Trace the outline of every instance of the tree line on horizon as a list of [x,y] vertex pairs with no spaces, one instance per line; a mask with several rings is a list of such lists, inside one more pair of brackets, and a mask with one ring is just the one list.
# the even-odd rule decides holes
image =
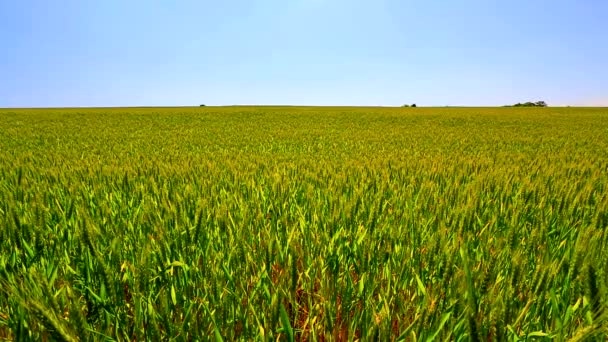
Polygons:
[[538,101],[536,102],[532,102],[518,103],[514,105],[508,105],[504,107],[546,107],[548,106],[546,102],[544,101]]

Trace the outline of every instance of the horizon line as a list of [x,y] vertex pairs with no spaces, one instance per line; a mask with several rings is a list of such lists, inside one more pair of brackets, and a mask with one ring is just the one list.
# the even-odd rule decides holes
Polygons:
[[558,105],[543,107],[516,107],[513,105],[433,105],[426,106],[422,105],[416,105],[416,107],[409,105],[406,107],[402,106],[380,105],[311,105],[277,104],[236,104],[234,105],[150,105],[106,106],[48,106],[20,107],[0,107],[0,110],[15,109],[107,109],[130,108],[209,108],[238,107],[302,107],[325,108],[411,108],[608,108],[608,106],[604,105],[597,106],[591,105]]

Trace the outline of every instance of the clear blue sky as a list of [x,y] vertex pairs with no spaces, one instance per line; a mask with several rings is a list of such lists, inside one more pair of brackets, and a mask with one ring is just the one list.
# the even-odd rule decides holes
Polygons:
[[608,105],[608,0],[460,0],[162,0],[0,0],[0,107],[181,105],[266,104],[344,105],[400,105],[406,103],[424,105],[500,105],[529,100],[545,100],[551,105]]

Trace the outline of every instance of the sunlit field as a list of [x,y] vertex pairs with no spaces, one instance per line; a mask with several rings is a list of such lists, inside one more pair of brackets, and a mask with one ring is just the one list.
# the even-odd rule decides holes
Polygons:
[[128,341],[257,340],[345,341],[358,340],[404,341],[605,340],[608,336],[608,108],[441,108],[199,107],[193,108],[37,109],[0,109],[0,340]]

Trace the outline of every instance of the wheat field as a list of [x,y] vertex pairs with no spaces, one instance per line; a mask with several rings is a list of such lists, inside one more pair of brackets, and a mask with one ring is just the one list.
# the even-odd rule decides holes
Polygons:
[[358,108],[336,107],[187,107],[182,108],[0,109],[0,340],[119,341],[270,340],[303,341],[457,341],[606,340],[608,336],[608,108]]

